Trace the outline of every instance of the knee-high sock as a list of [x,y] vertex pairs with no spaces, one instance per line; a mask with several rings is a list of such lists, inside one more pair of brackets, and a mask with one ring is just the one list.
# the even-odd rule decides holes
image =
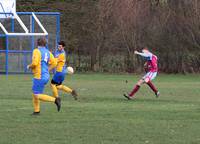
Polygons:
[[58,96],[58,91],[56,85],[52,84],[51,83],[51,87],[53,94],[53,96],[57,98]]
[[137,84],[134,88],[129,94],[130,97],[133,97],[135,93],[139,90],[140,86],[138,85]]
[[150,80],[148,83],[147,81],[147,84],[156,94],[158,90],[156,88]]
[[40,112],[40,102],[38,97],[36,96],[33,95],[35,94],[32,95],[33,101],[34,112]]
[[63,91],[67,93],[72,93],[72,89],[69,88],[69,87],[62,85],[57,86],[58,89]]
[[54,97],[43,94],[39,94],[37,95],[40,101],[41,100],[47,102],[55,102],[56,97],[55,99]]

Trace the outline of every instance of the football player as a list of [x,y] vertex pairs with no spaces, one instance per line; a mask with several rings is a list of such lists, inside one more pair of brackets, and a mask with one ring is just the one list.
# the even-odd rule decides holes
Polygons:
[[58,90],[61,90],[67,93],[73,94],[71,95],[73,96],[75,100],[77,100],[77,96],[78,96],[76,91],[62,84],[65,78],[66,73],[67,75],[66,63],[65,65],[66,61],[66,54],[64,48],[65,50],[65,43],[64,41],[60,41],[58,44],[58,47],[56,52],[55,53],[55,57],[57,61],[56,72],[53,77],[51,81],[51,87],[53,92],[53,96],[57,98],[59,97],[58,92]]
[[140,88],[142,84],[147,84],[155,94],[157,98],[158,96],[159,98],[160,93],[159,92],[155,86],[152,82],[152,81],[157,75],[158,69],[157,60],[157,56],[150,52],[148,48],[147,49],[146,47],[142,49],[142,52],[135,51],[134,54],[144,57],[144,58],[146,61],[144,67],[145,65],[145,69],[146,73],[137,83],[133,89],[129,94],[124,94],[124,97],[128,99],[129,100],[133,99],[134,97],[135,99],[135,94]]
[[61,102],[60,98],[56,98],[48,95],[43,94],[44,89],[46,84],[48,83],[50,76],[49,71],[53,69],[56,65],[56,61],[53,55],[46,47],[47,42],[45,38],[39,38],[37,41],[38,48],[34,49],[32,56],[32,63],[26,67],[28,68],[26,69],[31,69],[33,73],[34,78],[33,79],[33,84],[32,88],[33,96],[33,102],[34,110],[33,115],[39,115],[40,113],[40,101],[51,102],[56,104],[58,112],[59,111],[60,111],[61,106]]

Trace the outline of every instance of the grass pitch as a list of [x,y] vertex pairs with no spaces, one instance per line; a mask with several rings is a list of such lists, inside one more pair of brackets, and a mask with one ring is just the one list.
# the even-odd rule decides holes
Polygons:
[[[41,103],[41,116],[30,116],[32,109],[31,83],[32,75],[11,75],[7,78],[1,75],[0,78],[1,83],[0,90],[0,144],[60,144],[200,144],[200,75],[190,75],[186,76],[180,75],[161,75],[154,81],[161,93],[160,98],[156,99],[154,95],[147,86],[143,86],[137,94],[137,99],[133,101],[127,101],[122,95],[124,91],[129,91],[133,86],[140,76],[128,75],[114,75],[92,74],[85,75],[83,73],[67,77],[64,84],[68,85],[77,89],[80,96],[79,101],[74,101],[70,95],[61,92],[60,95],[62,99],[62,107],[61,112],[57,113],[55,104],[47,103]],[[52,94],[48,83],[44,93]],[[126,80],[130,81],[126,84]]]

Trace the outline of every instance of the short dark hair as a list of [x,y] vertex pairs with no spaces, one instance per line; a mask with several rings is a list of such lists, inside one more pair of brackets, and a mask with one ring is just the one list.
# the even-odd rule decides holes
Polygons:
[[60,41],[59,43],[58,41],[58,45],[63,45],[61,46],[65,47],[65,42],[64,41]]
[[37,45],[40,46],[46,46],[47,42],[46,38],[44,37],[40,38],[38,38],[37,41]]

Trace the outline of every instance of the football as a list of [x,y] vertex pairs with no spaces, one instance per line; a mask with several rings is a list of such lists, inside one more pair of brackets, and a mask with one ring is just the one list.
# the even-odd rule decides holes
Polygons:
[[74,69],[71,67],[67,67],[67,73],[69,74],[73,74],[74,73]]

